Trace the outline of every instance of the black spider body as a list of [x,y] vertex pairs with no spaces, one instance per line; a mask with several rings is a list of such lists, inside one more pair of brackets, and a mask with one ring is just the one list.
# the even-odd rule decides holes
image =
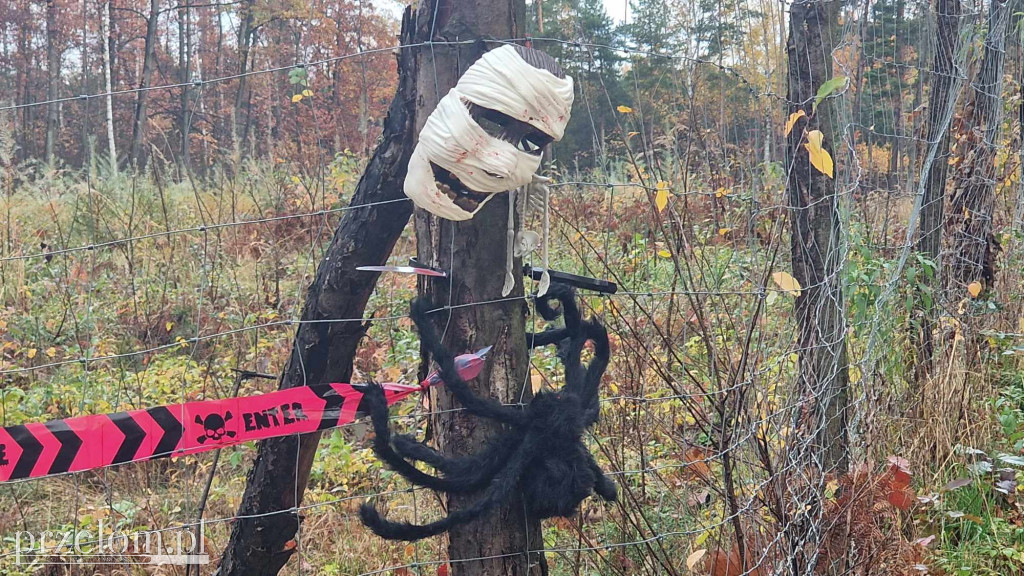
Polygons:
[[[425,315],[431,305],[422,299],[412,302],[412,315],[424,343],[439,364],[442,380],[469,413],[506,424],[507,431],[499,435],[479,454],[450,458],[404,434],[392,437],[388,423],[388,411],[383,390],[378,386],[369,386],[364,396],[365,409],[371,414],[375,433],[374,450],[378,457],[412,483],[446,493],[482,493],[473,505],[424,526],[385,520],[371,504],[364,504],[360,511],[362,521],[378,535],[388,539],[415,540],[442,533],[454,525],[467,522],[508,501],[514,493],[521,493],[529,515],[538,519],[575,514],[582,500],[594,493],[609,501],[617,500],[616,485],[604,475],[583,443],[584,432],[598,420],[598,389],[610,356],[606,330],[595,321],[582,321],[571,288],[555,284],[536,306],[543,317],[553,321],[560,313],[549,306],[552,299],[559,300],[566,327],[527,335],[528,346],[558,345],[567,380],[561,391],[538,393],[524,409],[504,406],[497,402],[475,396],[455,370],[453,354],[444,347]],[[581,363],[580,354],[587,340],[594,342],[594,358],[585,369]],[[435,477],[418,469],[409,461],[423,461],[443,474]]]

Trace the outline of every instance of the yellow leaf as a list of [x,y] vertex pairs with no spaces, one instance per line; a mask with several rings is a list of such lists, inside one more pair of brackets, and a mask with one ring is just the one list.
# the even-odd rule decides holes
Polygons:
[[174,323],[169,321],[165,323],[165,329],[168,333],[169,332],[173,329],[174,325]]
[[696,565],[706,554],[706,549],[700,549],[695,551],[688,556],[686,560],[686,565],[688,570],[693,570]]
[[609,390],[613,393],[611,394],[617,395],[619,394],[619,390],[618,386],[614,383],[609,383]]
[[628,138],[630,138],[639,134],[639,132],[631,131],[632,132],[628,132],[627,137]]
[[305,97],[310,97],[314,94],[312,90],[306,89],[300,94]]
[[26,355],[28,359],[32,359],[36,356],[37,352],[37,348],[32,348],[27,351]]
[[717,231],[719,236],[724,236],[733,230],[730,228],[721,228]]
[[802,117],[806,117],[805,111],[801,109],[794,113],[790,115],[785,127],[784,135],[787,136],[790,134],[796,122]]
[[292,96],[291,100],[293,103],[297,103],[301,101],[303,98],[302,94],[296,94]]
[[799,282],[790,274],[784,271],[772,273],[773,280],[783,291],[797,298],[800,295],[802,288]]
[[655,201],[656,206],[659,213],[663,211],[667,205],[668,201],[668,182],[660,181],[656,185],[657,191]]
[[51,358],[55,357],[56,353],[56,351],[55,347],[49,347],[45,352],[46,355]]
[[413,556],[415,553],[415,545],[410,543],[410,544],[406,545],[404,551],[405,556],[410,557],[408,556]]
[[543,381],[543,377],[538,373],[535,372],[531,374],[531,389],[534,394],[537,394],[542,389]]
[[967,289],[969,293],[972,297],[977,298],[982,290],[982,283],[975,281],[968,285]]
[[617,111],[624,114],[628,114],[633,112],[632,108],[629,107],[624,105],[620,105],[616,107]]
[[803,145],[809,152],[811,164],[822,173],[834,179],[834,166],[833,161],[828,151],[822,147],[824,135],[820,130],[813,130],[807,134],[808,143]]
[[662,249],[657,252],[658,256],[662,257],[663,258],[671,258],[671,253],[664,249]]

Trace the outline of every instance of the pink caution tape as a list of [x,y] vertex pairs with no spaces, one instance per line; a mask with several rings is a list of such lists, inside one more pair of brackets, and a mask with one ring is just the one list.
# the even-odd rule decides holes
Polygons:
[[[109,414],[92,415],[0,428],[0,482],[94,469],[129,462],[201,452],[250,441],[328,429],[349,423],[366,413],[360,409],[364,386],[345,383],[333,383],[291,388],[254,396],[191,402]],[[428,387],[444,383],[435,371],[419,385],[383,384],[389,405]],[[481,372],[489,348],[456,357],[456,368],[465,380],[474,378]]]

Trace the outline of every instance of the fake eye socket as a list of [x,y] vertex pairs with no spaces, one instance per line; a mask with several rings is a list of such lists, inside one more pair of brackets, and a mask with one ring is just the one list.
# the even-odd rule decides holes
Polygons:
[[543,148],[555,140],[550,136],[542,132],[536,131],[524,135],[517,146],[521,150],[528,153],[536,155],[540,155]]
[[483,107],[463,99],[462,101],[467,107],[472,117],[483,130],[491,137],[505,141],[514,145],[521,151],[536,156],[541,156],[543,147],[553,142],[554,138],[537,129],[533,126],[505,114],[499,111]]

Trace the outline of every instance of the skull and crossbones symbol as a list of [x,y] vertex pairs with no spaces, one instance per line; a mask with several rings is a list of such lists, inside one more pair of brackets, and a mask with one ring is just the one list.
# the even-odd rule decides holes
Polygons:
[[229,410],[222,416],[216,413],[212,413],[203,418],[198,415],[195,418],[195,423],[204,427],[204,435],[197,438],[198,443],[203,444],[207,441],[220,442],[224,438],[235,438],[236,432],[229,430],[225,430],[226,422],[231,420],[233,416]]

